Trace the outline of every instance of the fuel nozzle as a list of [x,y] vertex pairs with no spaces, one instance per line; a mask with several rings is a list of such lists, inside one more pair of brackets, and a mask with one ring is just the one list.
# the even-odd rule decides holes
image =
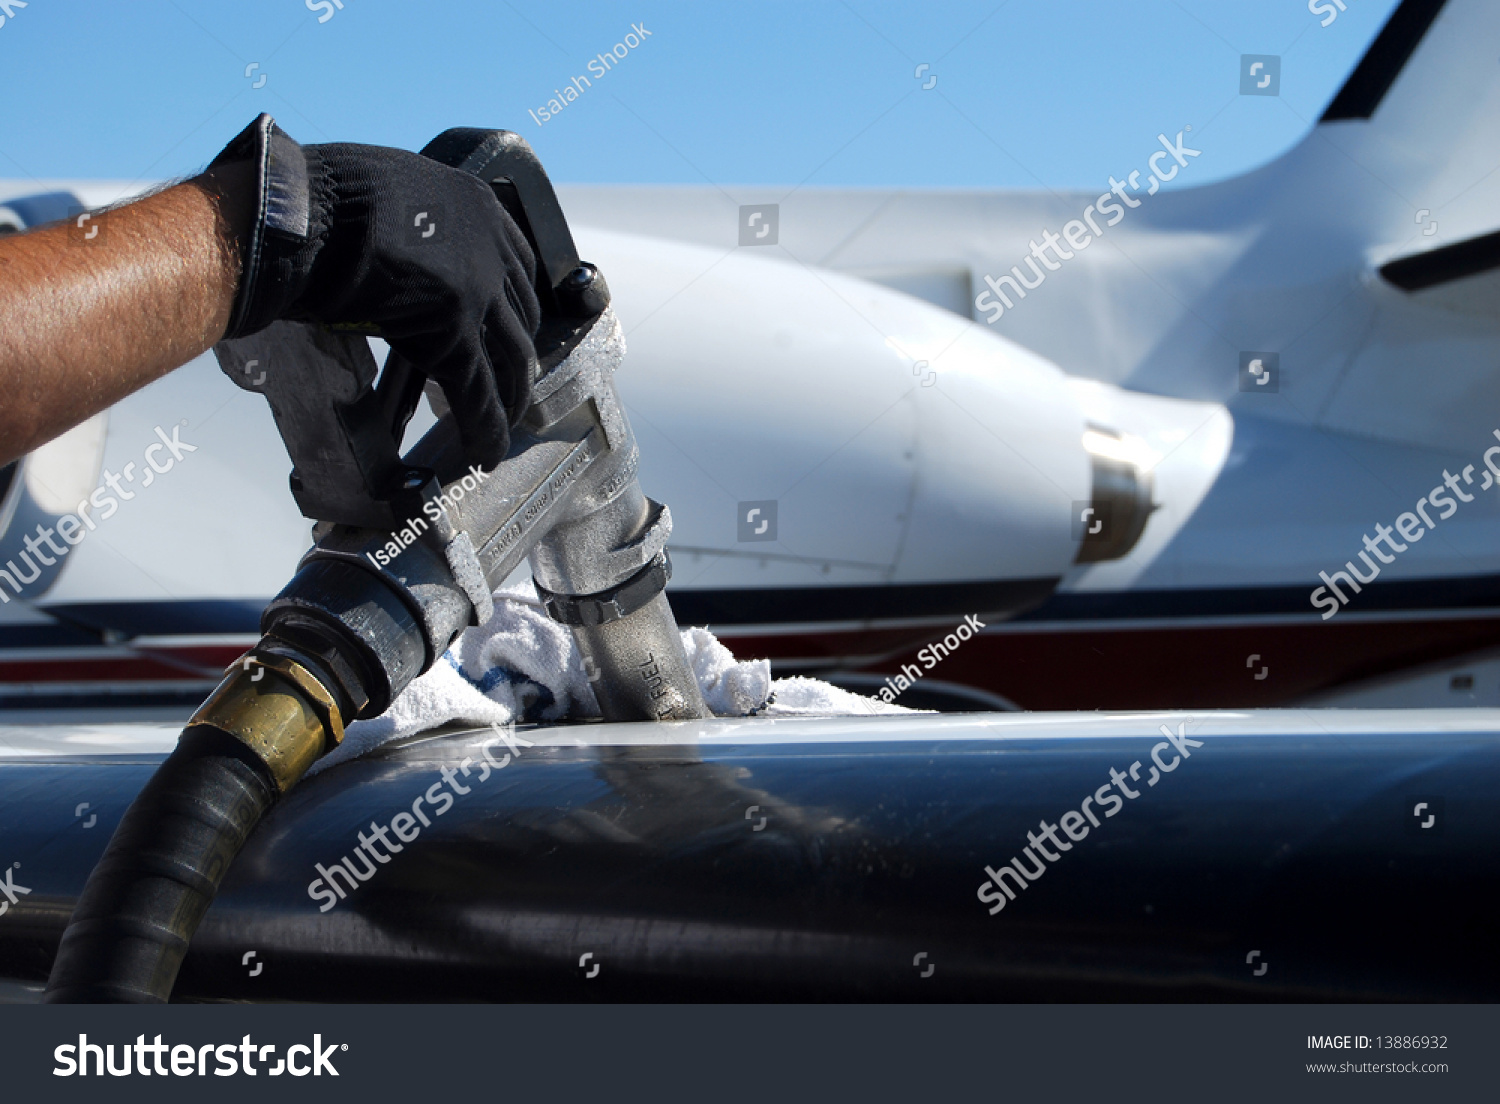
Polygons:
[[453,130],[438,138],[423,152],[489,182],[528,238],[539,261],[542,310],[532,404],[498,469],[485,473],[467,466],[453,414],[445,414],[404,458],[397,449],[422,387],[413,366],[393,355],[379,375],[364,338],[285,321],[215,348],[223,371],[243,387],[255,360],[282,365],[263,388],[293,463],[290,489],[315,528],[316,543],[263,615],[261,641],[232,668],[191,720],[176,748],[129,809],[86,885],[54,960],[47,1001],[166,1001],[191,938],[239,848],[271,805],[343,738],[345,721],[378,716],[468,628],[492,615],[491,591],[527,559],[549,615],[570,628],[581,651],[602,674],[594,689],[606,720],[669,721],[708,715],[668,602],[670,512],[641,493],[638,449],[612,380],[625,345],[602,275],[580,261],[550,183],[525,141],[505,131]]

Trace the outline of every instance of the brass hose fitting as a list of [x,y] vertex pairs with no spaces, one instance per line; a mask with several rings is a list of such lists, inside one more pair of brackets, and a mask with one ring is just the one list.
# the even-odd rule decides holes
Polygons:
[[234,857],[264,815],[320,756],[343,740],[343,719],[334,699],[307,667],[288,656],[262,651],[258,646],[227,671],[224,680],[189,722],[176,748],[127,810],[84,890],[59,946],[45,998],[48,1002],[166,1002],[189,944]]
[[282,795],[288,791],[322,755],[336,747],[343,739],[344,728],[340,710],[328,691],[306,668],[287,656],[250,652],[225,671],[225,677],[190,720],[188,728],[208,725],[241,741],[267,767]]

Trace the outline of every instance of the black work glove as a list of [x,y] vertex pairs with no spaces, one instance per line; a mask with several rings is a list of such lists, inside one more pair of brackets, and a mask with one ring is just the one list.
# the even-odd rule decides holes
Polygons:
[[241,279],[226,337],[246,336],[279,319],[353,327],[380,337],[442,388],[454,413],[469,462],[493,470],[509,448],[509,430],[524,414],[530,400],[540,308],[535,290],[536,260],[527,240],[484,181],[425,157],[396,149],[340,143],[300,147],[263,114],[213,162],[252,160],[258,170],[257,208],[248,241],[243,242]]

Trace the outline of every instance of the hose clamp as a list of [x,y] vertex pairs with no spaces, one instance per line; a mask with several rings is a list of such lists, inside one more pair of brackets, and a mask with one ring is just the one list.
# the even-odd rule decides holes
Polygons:
[[571,626],[595,626],[622,619],[631,615],[662,593],[671,577],[671,561],[664,549],[641,569],[619,585],[590,595],[576,596],[559,594],[549,591],[533,578],[533,582],[545,609],[554,621]]

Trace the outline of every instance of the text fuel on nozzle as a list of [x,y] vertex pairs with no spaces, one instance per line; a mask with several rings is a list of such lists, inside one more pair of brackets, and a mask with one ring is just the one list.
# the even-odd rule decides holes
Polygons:
[[408,684],[440,658],[463,629],[489,619],[492,591],[526,559],[549,615],[569,627],[585,659],[601,674],[593,685],[603,717],[612,721],[682,721],[708,715],[668,601],[670,512],[644,495],[637,481],[639,451],[613,382],[626,348],[603,275],[579,258],[551,184],[525,140],[509,132],[458,129],[440,135],[422,153],[488,181],[536,253],[541,313],[532,404],[498,467],[486,474],[468,466],[454,417],[448,412],[403,458],[398,444],[423,389],[416,368],[393,353],[379,373],[365,337],[284,321],[215,348],[222,371],[248,389],[250,361],[278,365],[254,389],[266,395],[293,464],[291,487],[318,540],[261,618],[262,640],[224,679],[190,721],[177,747],[126,814],[85,888],[60,945],[45,999],[52,1001],[166,1001],[190,940],[237,851],[269,807],[342,739],[346,721],[381,715]]

